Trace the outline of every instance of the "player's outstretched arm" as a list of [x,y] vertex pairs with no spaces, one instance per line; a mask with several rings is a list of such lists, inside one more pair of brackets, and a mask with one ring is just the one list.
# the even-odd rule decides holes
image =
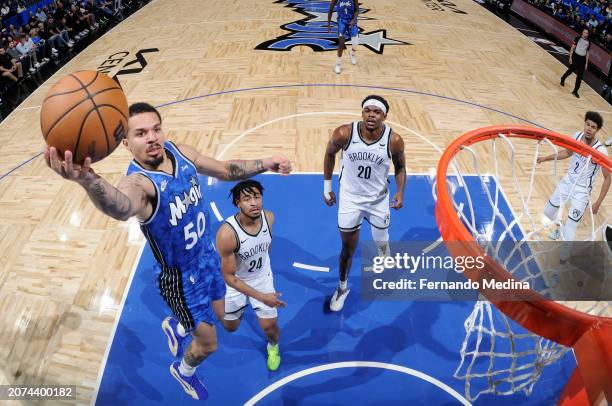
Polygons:
[[71,151],[66,151],[64,155],[65,161],[60,159],[55,148],[47,147],[45,151],[45,158],[47,165],[62,177],[77,183],[85,189],[94,205],[102,212],[115,219],[124,221],[135,215],[142,219],[146,218],[152,208],[150,204],[149,196],[153,196],[155,192],[152,184],[141,176],[136,174],[122,178],[117,188],[91,170],[91,158],[86,158],[83,165],[73,164]]
[[612,181],[612,177],[611,173],[606,170],[607,169],[602,168],[602,173],[604,178],[598,199],[595,202],[592,207],[593,211],[593,214],[597,214],[601,205],[605,199],[606,196],[610,188]]
[[227,181],[243,180],[266,171],[271,171],[286,175],[290,173],[292,169],[290,160],[283,155],[279,155],[268,158],[253,160],[237,160],[221,161],[205,156],[189,145],[181,144],[179,148],[196,166],[199,173]]
[[397,133],[392,133],[390,139],[390,147],[391,157],[394,165],[395,173],[395,180],[397,188],[397,191],[390,206],[398,210],[403,206],[404,193],[407,177],[406,173],[405,160],[404,143],[402,138]]
[[221,268],[224,279],[227,285],[248,296],[256,299],[271,307],[283,307],[287,304],[278,299],[279,293],[273,293],[265,294],[258,291],[249,286],[236,276],[236,263],[235,252],[238,243],[235,233],[228,224],[222,224],[217,233],[216,240],[216,247],[221,259]]
[[335,158],[337,153],[346,146],[350,138],[351,125],[344,125],[335,129],[330,138],[327,145],[324,158],[323,170],[324,174],[324,201],[329,206],[333,206],[336,202],[336,197],[332,189],[332,176],[335,164]]
[[569,158],[573,153],[572,151],[568,149],[564,149],[564,150],[560,152],[557,154],[553,154],[546,156],[537,158],[537,162],[538,164],[544,162],[556,159],[561,160]]

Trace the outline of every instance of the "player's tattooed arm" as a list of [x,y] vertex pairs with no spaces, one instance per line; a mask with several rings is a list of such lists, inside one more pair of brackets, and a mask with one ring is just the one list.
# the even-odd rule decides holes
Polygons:
[[194,163],[199,173],[213,177],[221,180],[230,181],[246,179],[263,172],[268,171],[276,172],[285,175],[290,173],[292,169],[290,160],[283,155],[279,155],[268,158],[253,160],[237,160],[221,161],[205,156],[192,147],[184,144],[178,146],[182,153]]
[[397,191],[393,198],[391,206],[397,209],[401,208],[403,205],[403,200],[406,181],[407,180],[405,158],[404,143],[401,137],[397,133],[392,133],[390,140],[390,151],[395,171],[395,180],[397,188]]
[[267,171],[262,160],[253,160],[249,161],[245,160],[232,160],[230,161],[226,161],[225,164],[227,170],[226,180],[241,180],[246,179],[255,175]]
[[134,215],[144,216],[151,213],[150,197],[155,195],[154,185],[140,175],[133,175],[124,178],[116,188],[93,171],[90,158],[86,158],[82,165],[73,163],[73,155],[71,151],[66,151],[62,160],[58,154],[56,149],[52,147],[47,147],[44,154],[47,165],[65,179],[76,182],[83,187],[96,207],[106,214],[118,220],[125,220]]
[[[94,204],[99,210],[113,218],[119,220],[124,221],[135,215],[138,215],[145,212],[149,204],[149,197],[146,189],[152,189],[152,184],[140,175],[135,174],[122,179],[116,188],[104,179],[98,176],[93,180],[82,184]],[[143,220],[145,216],[140,216]]]

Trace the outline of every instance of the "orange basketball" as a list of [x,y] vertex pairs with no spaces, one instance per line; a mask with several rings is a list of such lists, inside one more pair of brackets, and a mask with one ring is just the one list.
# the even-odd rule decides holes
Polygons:
[[93,163],[103,159],[115,150],[127,132],[128,118],[128,104],[125,96],[119,84],[105,74],[95,71],[78,71],[64,77],[51,88],[42,105],[40,119],[42,133],[47,144],[56,148],[61,158],[66,150],[73,151],[73,162],[81,164],[87,156],[91,157]]

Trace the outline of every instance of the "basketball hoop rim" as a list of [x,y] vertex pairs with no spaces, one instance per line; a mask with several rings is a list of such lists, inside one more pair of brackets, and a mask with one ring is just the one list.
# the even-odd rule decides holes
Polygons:
[[[508,137],[541,140],[546,138],[556,145],[584,155],[591,155],[593,161],[612,173],[612,161],[605,155],[589,146],[570,137],[542,129],[517,125],[498,125],[485,127],[470,131],[454,140],[445,150],[438,164],[436,181],[437,197],[435,208],[437,223],[444,241],[467,242],[471,247],[464,250],[472,256],[478,248],[484,256],[484,252],[477,244],[475,239],[461,221],[453,204],[446,179],[449,165],[461,148],[479,142],[495,138],[502,134]],[[512,301],[490,300],[504,314],[534,333],[566,346],[573,346],[588,330],[612,326],[612,318],[591,315],[574,310],[556,302],[545,298],[533,290],[535,300],[521,301]],[[487,271],[502,281],[514,277],[495,261],[487,261],[487,265],[493,267]]]

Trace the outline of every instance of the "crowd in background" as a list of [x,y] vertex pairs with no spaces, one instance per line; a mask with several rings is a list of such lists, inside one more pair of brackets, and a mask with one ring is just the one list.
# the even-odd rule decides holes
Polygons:
[[529,3],[550,14],[579,33],[585,28],[589,30],[589,38],[606,49],[612,50],[612,5],[610,0],[528,0]]
[[[44,76],[49,76],[63,65],[75,54],[74,50],[80,50],[127,15],[142,6],[147,0],[36,0],[27,2],[23,0],[6,0],[0,3],[0,97],[3,102],[26,88],[28,94],[42,83],[40,72],[44,72]],[[12,100],[13,105],[20,100]]]

